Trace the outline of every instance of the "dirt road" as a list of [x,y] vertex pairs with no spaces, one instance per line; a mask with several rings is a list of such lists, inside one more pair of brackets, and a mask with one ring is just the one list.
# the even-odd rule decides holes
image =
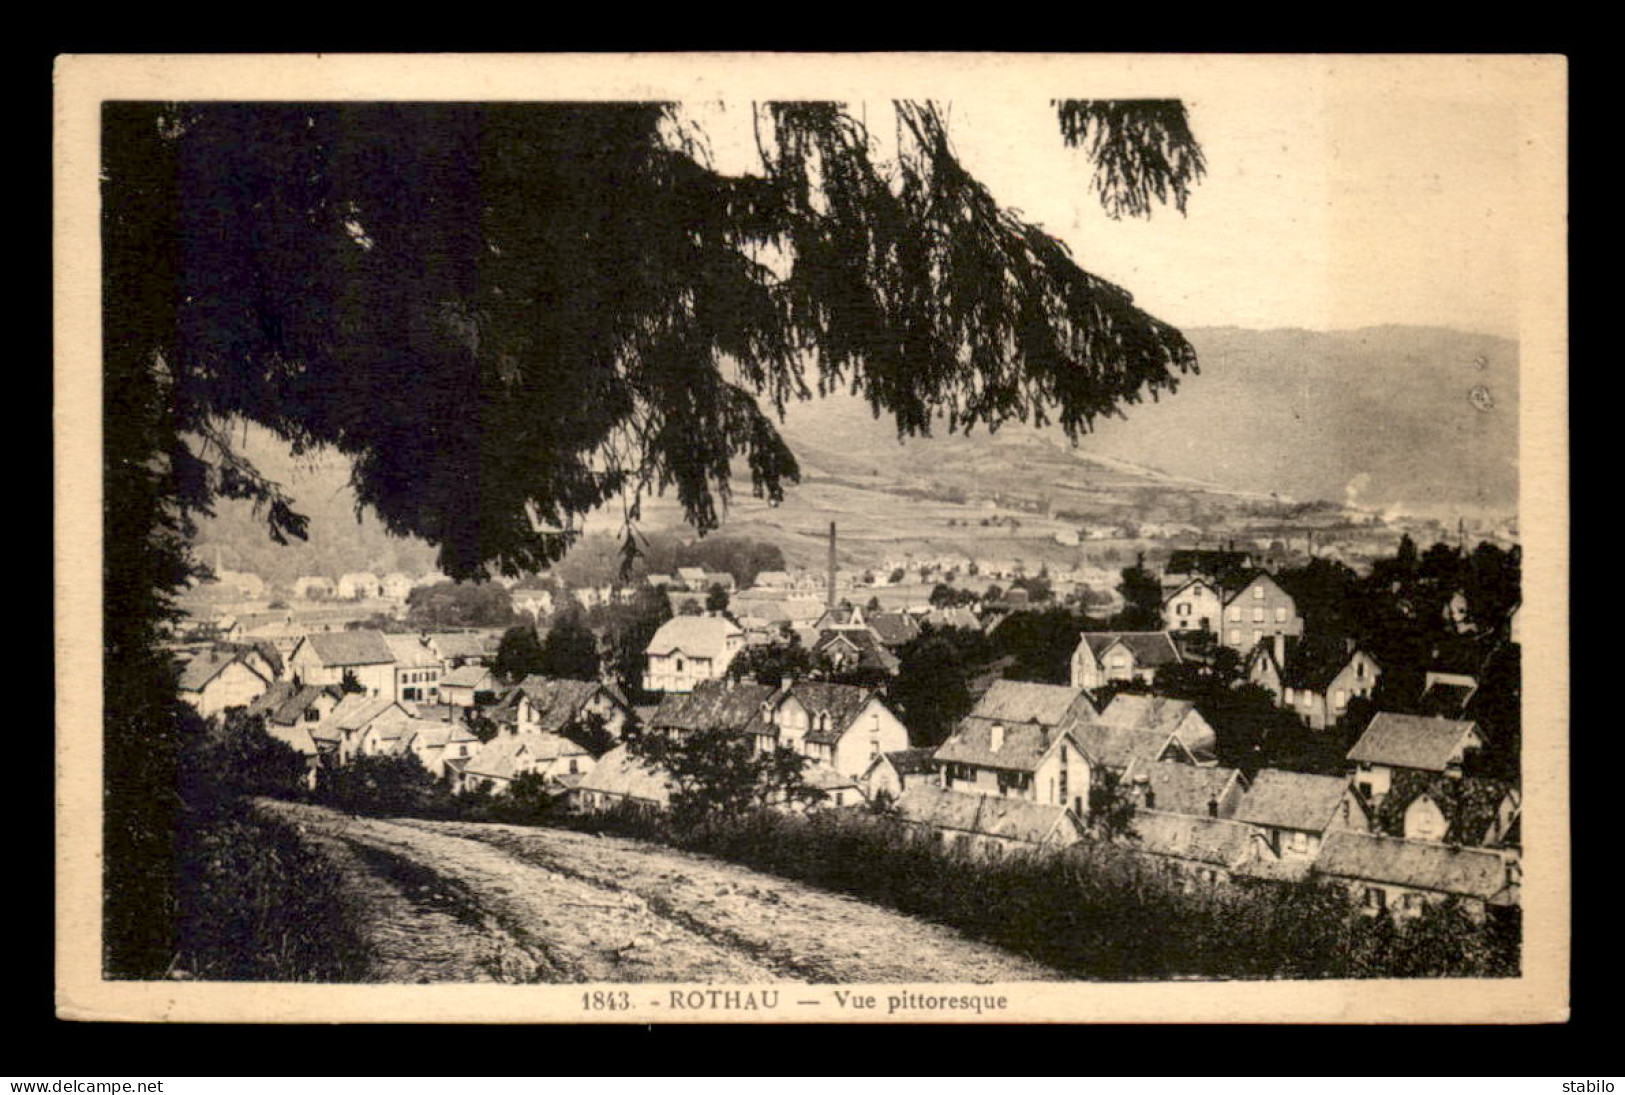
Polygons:
[[878,907],[729,864],[642,842],[556,830],[485,824],[355,818],[318,807],[267,801],[263,807],[292,823],[342,870],[372,960],[371,979],[382,982],[891,982],[928,980],[965,983],[1057,979],[1054,971],[946,929]]

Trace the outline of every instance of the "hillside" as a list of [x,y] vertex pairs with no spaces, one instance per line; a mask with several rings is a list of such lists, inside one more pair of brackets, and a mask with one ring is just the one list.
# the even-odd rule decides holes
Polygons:
[[[1012,424],[995,434],[937,435],[900,442],[890,420],[877,420],[860,398],[842,394],[792,408],[783,432],[801,464],[803,479],[776,508],[751,497],[741,472],[725,531],[778,542],[792,565],[820,565],[829,520],[840,522],[843,565],[870,565],[905,552],[1067,562],[1077,554],[1054,543],[1053,533],[1095,523],[1181,522],[1221,530],[1234,515],[1269,499],[1328,500],[1371,510],[1504,515],[1517,509],[1518,346],[1505,339],[1432,328],[1380,327],[1342,332],[1200,328],[1187,332],[1199,353],[1203,372],[1185,379],[1176,394],[1126,410],[1073,448],[1058,429]],[[434,552],[420,543],[392,538],[370,517],[357,524],[342,462],[333,457],[300,467],[251,430],[249,453],[290,486],[312,521],[311,543],[278,549],[248,520],[246,506],[222,503],[219,518],[205,522],[200,539],[207,561],[220,546],[225,563],[285,582],[300,574],[432,569]],[[680,527],[681,514],[669,498],[644,507],[646,528]],[[1467,400],[1475,384],[1488,388],[1494,405],[1480,410]],[[594,531],[618,531],[616,519],[606,514],[587,523]]]

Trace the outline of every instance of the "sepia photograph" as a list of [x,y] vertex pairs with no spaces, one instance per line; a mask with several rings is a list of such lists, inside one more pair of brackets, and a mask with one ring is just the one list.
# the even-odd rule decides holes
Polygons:
[[1543,1022],[1566,1015],[1568,966],[1566,68],[1552,56],[681,55],[62,57],[57,92],[58,1015],[86,1019],[788,1022],[1298,1019]]

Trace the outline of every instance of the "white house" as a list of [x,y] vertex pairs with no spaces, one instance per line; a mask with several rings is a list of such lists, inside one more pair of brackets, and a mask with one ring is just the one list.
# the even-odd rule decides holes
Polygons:
[[370,599],[380,596],[382,589],[382,584],[375,574],[368,572],[354,572],[344,574],[339,578],[336,589],[337,596],[341,599],[351,600]]
[[1162,614],[1165,629],[1169,631],[1207,631],[1217,635],[1223,612],[1223,600],[1217,584],[1206,578],[1194,577],[1174,589],[1163,599]]
[[443,660],[420,636],[411,634],[384,634],[383,637],[393,656],[395,669],[394,696],[401,701],[415,703],[439,703],[439,681],[445,670]]
[[749,728],[763,753],[781,746],[828,765],[838,774],[853,780],[861,779],[880,755],[909,749],[908,730],[874,690],[850,685],[802,681],[783,685],[768,702],[762,714]]
[[1071,683],[1074,688],[1093,690],[1113,681],[1140,681],[1148,684],[1153,682],[1156,670],[1165,665],[1178,664],[1182,659],[1177,647],[1166,631],[1145,632],[1083,632],[1071,658]]
[[1093,768],[1090,759],[1070,729],[1081,711],[1093,715],[1093,707],[1081,690],[1051,685],[998,680],[934,755],[944,790],[1019,798],[1034,803],[1069,808],[1076,819],[1086,818]]
[[266,691],[272,682],[248,665],[238,653],[207,650],[193,657],[181,669],[178,684],[179,697],[205,717],[211,717],[235,707],[245,708]]
[[318,685],[341,685],[347,671],[353,674],[357,682],[368,694],[396,699],[395,655],[382,632],[370,630],[311,632],[298,642],[288,659],[288,673],[303,684]]
[[744,645],[744,631],[729,619],[719,616],[677,616],[663,624],[652,638],[646,650],[647,658],[644,686],[647,691],[670,692],[689,692],[700,682],[721,678]]

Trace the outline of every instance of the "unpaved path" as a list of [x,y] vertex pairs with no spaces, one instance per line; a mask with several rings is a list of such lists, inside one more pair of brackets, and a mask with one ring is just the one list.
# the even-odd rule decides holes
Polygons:
[[652,981],[737,983],[938,981],[965,983],[1057,979],[1054,971],[946,929],[862,902],[707,858],[637,841],[551,829],[487,824],[356,818],[317,807],[268,801],[263,807],[294,823],[343,869],[374,954],[373,979],[381,981],[630,982]]

